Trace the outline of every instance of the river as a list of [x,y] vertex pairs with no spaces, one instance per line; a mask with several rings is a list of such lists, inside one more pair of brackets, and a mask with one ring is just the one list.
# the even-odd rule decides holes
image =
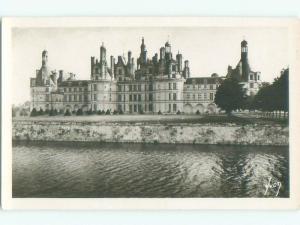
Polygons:
[[[118,197],[233,197],[289,197],[289,160],[288,147],[262,146],[183,145],[165,144],[139,144],[64,142],[13,142],[13,169],[12,174],[13,182],[13,197],[25,198],[29,197],[42,198],[87,198]],[[280,184],[280,187],[266,188],[268,184]]]

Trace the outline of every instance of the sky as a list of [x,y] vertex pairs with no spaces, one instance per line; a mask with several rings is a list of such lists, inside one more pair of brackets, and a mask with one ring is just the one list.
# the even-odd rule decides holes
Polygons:
[[183,54],[183,60],[190,60],[191,77],[197,77],[210,76],[213,72],[225,77],[228,65],[235,67],[240,58],[240,42],[245,38],[248,43],[248,57],[252,71],[261,71],[261,79],[271,83],[275,77],[279,76],[281,69],[288,66],[288,32],[286,28],[275,27],[240,27],[149,27],[145,28],[141,27],[98,27],[94,28],[13,28],[12,34],[13,90],[16,90],[12,97],[13,104],[20,104],[30,100],[30,77],[35,77],[35,71],[41,67],[42,59],[41,55],[45,48],[48,52],[48,64],[51,70],[58,70],[62,69],[67,72],[75,73],[77,79],[90,79],[90,56],[100,57],[100,47],[103,41],[107,51],[107,58],[109,66],[110,56],[127,55],[128,50],[132,50],[132,56],[136,59],[140,52],[141,38],[144,37],[149,59],[169,40],[172,48],[173,58],[179,52]]

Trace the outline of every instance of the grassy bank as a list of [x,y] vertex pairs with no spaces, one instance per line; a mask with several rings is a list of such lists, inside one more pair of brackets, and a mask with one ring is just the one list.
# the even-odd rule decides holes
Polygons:
[[60,121],[64,122],[68,121],[89,122],[120,123],[138,123],[157,124],[155,123],[164,124],[175,124],[179,123],[194,124],[210,124],[208,123],[217,124],[234,124],[241,125],[254,124],[267,125],[278,124],[284,126],[288,126],[288,119],[282,119],[260,118],[253,117],[245,115],[234,115],[232,116],[222,115],[217,115],[101,115],[79,116],[53,116],[21,117],[15,118],[12,120],[19,121],[54,121],[58,122]]

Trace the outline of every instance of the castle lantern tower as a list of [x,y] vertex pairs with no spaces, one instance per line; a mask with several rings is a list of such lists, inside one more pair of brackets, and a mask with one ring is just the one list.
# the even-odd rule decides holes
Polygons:
[[171,46],[169,42],[167,41],[165,44],[165,52],[166,58],[167,60],[171,60],[172,59]]
[[106,59],[106,48],[104,46],[103,41],[102,44],[100,48],[100,74],[101,77],[104,78],[106,77],[107,64]]
[[102,44],[100,48],[100,64],[102,62],[106,62],[106,48],[104,46],[103,41]]
[[42,65],[43,67],[47,67],[48,59],[48,54],[47,50],[44,50],[42,53]]
[[142,37],[141,51],[140,56],[140,64],[146,64],[147,60],[147,52],[146,47],[144,41],[144,37]]
[[248,81],[248,77],[250,70],[248,60],[248,44],[246,40],[243,40],[241,43],[241,64],[242,76],[242,80],[244,81]]
[[248,44],[246,40],[243,40],[241,43],[241,59],[247,60],[248,54]]

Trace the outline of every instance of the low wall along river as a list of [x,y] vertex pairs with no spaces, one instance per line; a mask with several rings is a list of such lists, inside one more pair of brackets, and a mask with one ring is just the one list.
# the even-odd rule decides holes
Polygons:
[[289,141],[288,127],[284,127],[279,125],[265,125],[249,124],[245,125],[225,124],[203,124],[179,123],[169,124],[133,122],[128,123],[124,122],[66,121],[53,121],[15,120],[13,123],[13,128],[12,132],[13,140],[27,140],[50,141],[77,141],[100,142],[126,142],[149,143],[175,143],[198,144],[225,144],[248,145],[288,145]]

